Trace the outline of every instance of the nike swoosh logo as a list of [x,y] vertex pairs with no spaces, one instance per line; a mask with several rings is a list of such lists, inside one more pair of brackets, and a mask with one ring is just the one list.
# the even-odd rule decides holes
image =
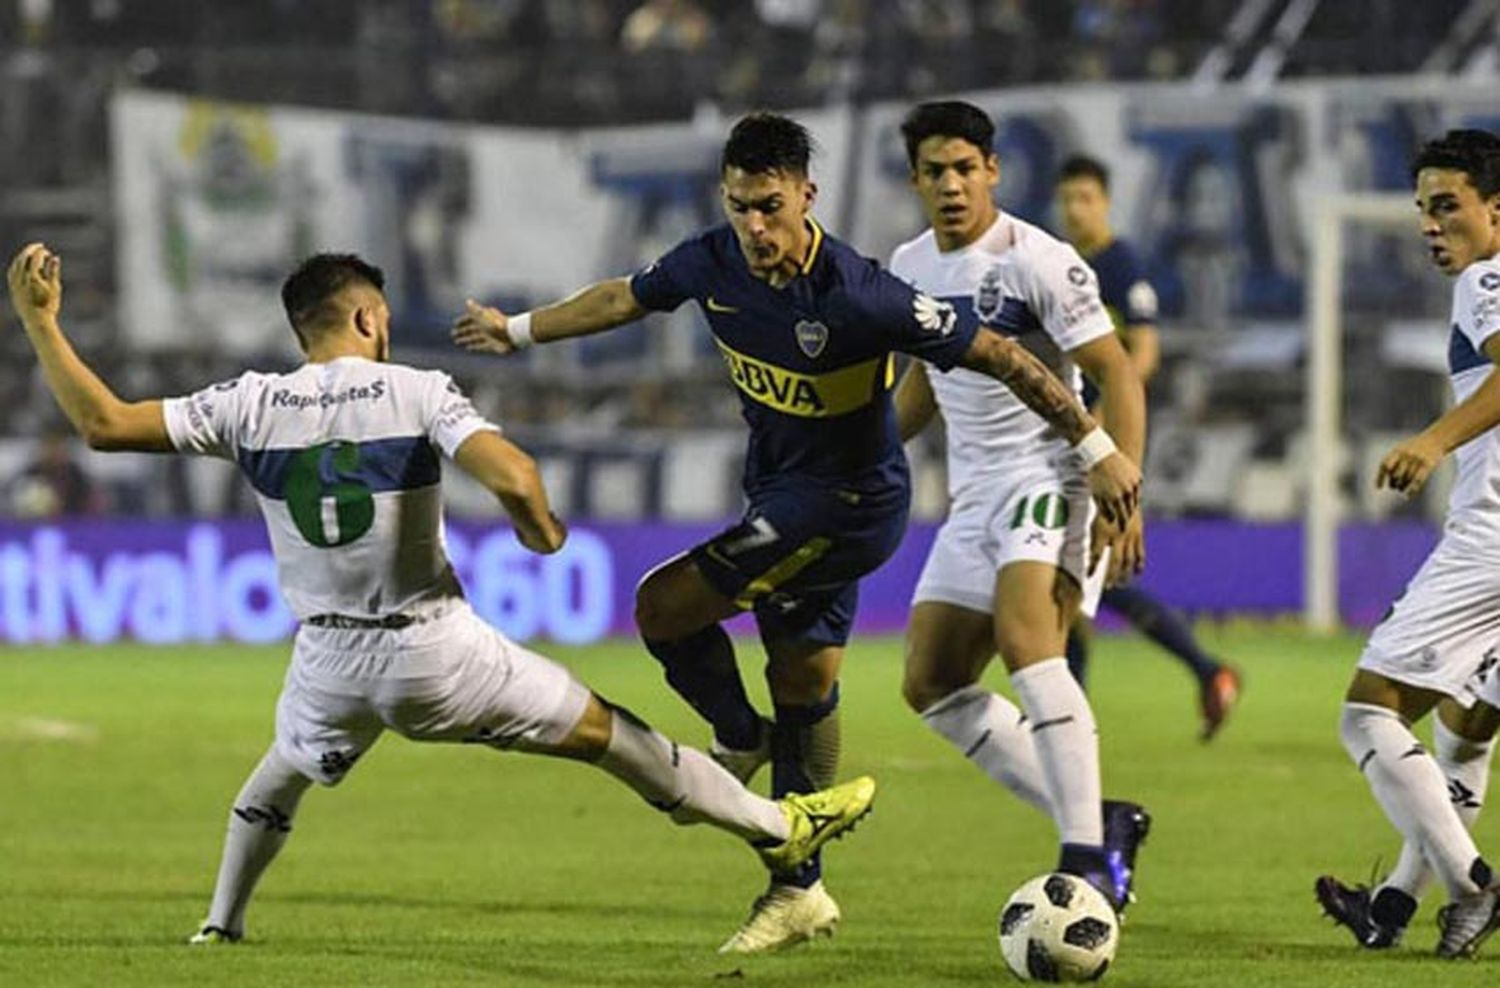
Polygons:
[[710,312],[723,313],[736,313],[740,311],[737,307],[727,306],[716,301],[714,297],[710,295],[706,300],[705,306]]

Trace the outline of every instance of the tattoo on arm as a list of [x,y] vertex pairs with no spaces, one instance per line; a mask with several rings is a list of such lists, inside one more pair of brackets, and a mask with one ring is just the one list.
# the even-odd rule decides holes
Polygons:
[[962,362],[963,366],[1001,381],[1025,404],[1058,430],[1070,444],[1075,444],[1095,427],[1095,423],[1069,387],[1033,354],[1018,343],[982,328]]

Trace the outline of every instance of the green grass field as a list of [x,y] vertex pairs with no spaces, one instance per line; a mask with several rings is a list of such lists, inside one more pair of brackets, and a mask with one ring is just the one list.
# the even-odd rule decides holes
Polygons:
[[[773,957],[728,960],[713,953],[763,885],[757,861],[733,840],[706,828],[676,829],[609,778],[581,766],[463,747],[417,746],[389,734],[339,789],[308,794],[290,843],[251,905],[248,941],[232,949],[190,949],[182,943],[206,909],[230,800],[268,742],[285,649],[78,647],[0,653],[0,985],[161,985],[165,984],[663,986],[734,982],[763,985],[931,986],[1009,982],[994,940],[995,913],[1012,888],[1053,863],[1051,823],[985,780],[900,705],[898,641],[866,640],[852,648],[844,677],[845,773],[873,772],[883,785],[875,816],[828,854],[828,880],[846,915],[836,939]],[[1318,641],[1287,630],[1209,630],[1210,644],[1241,662],[1249,680],[1246,704],[1213,746],[1196,744],[1193,695],[1186,674],[1135,639],[1101,639],[1092,686],[1103,738],[1105,791],[1147,802],[1156,819],[1119,957],[1105,982],[1120,986],[1492,985],[1500,976],[1500,959],[1445,964],[1427,956],[1436,940],[1430,897],[1402,950],[1368,955],[1320,917],[1309,888],[1321,870],[1362,879],[1378,854],[1391,861],[1398,845],[1336,740],[1337,704],[1359,645],[1353,637]],[[553,650],[597,688],[683,740],[702,744],[705,732],[633,645]],[[1481,819],[1480,840],[1494,846],[1495,827]]]

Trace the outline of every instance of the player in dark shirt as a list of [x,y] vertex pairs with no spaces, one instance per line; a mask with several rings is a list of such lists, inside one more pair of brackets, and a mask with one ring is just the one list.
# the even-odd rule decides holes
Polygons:
[[[1148,382],[1159,366],[1159,344],[1156,330],[1157,298],[1132,245],[1112,232],[1109,215],[1109,173],[1101,162],[1079,154],[1064,163],[1056,186],[1065,236],[1093,268],[1099,280],[1100,293],[1143,382]],[[1202,741],[1212,740],[1238,700],[1242,686],[1239,671],[1204,652],[1189,627],[1177,613],[1139,587],[1127,584],[1106,588],[1100,603],[1128,619],[1132,625],[1181,661],[1195,675],[1198,685]],[[1086,676],[1089,631],[1086,619],[1079,621],[1068,638],[1068,663],[1081,684]],[[1084,401],[1092,408],[1098,392],[1086,381]]]
[[[1140,474],[1047,367],[1008,337],[958,320],[951,306],[918,291],[825,233],[810,214],[817,190],[807,173],[812,140],[800,123],[762,112],[739,120],[722,150],[721,196],[728,223],[687,240],[635,275],[596,283],[555,304],[513,316],[471,302],[454,327],[454,341],[469,348],[508,354],[523,346],[600,332],[694,300],[701,306],[737,389],[750,434],[743,485],[750,505],[741,523],[657,567],[640,583],[635,619],[649,651],[664,665],[668,682],[714,727],[714,756],[744,780],[770,760],[774,793],[804,791],[836,770],[839,746],[838,674],[856,605],[857,581],[885,561],[898,545],[906,522],[911,487],[890,397],[896,351],[920,356],[942,370],[961,365],[1001,379],[1084,455],[1100,514],[1121,526],[1135,512]],[[832,933],[840,915],[813,862],[795,874],[779,876],[723,950],[753,953]],[[762,719],[746,696],[723,620],[752,609],[768,656],[767,677],[776,716]]]

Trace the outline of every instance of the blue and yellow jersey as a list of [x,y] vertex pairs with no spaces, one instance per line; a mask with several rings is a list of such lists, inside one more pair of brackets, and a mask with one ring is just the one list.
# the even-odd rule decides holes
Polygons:
[[[1132,326],[1155,324],[1158,310],[1157,296],[1145,273],[1144,268],[1134,248],[1128,241],[1116,237],[1102,250],[1086,258],[1098,279],[1101,298],[1118,333]],[[1092,407],[1099,397],[1098,388],[1086,379],[1083,394],[1085,404]]]
[[741,399],[742,413],[751,430],[745,473],[746,490],[779,476],[796,475],[859,490],[877,490],[908,481],[890,394],[895,377],[894,352],[911,353],[945,370],[955,365],[968,350],[977,327],[960,325],[952,306],[918,291],[809,221],[814,241],[798,276],[779,289],[751,275],[730,225],[722,225],[686,240],[632,278],[631,290],[642,307],[670,311],[690,299],[700,304]]
[[1155,324],[1157,316],[1157,296],[1132,245],[1123,239],[1113,239],[1107,247],[1086,259],[1098,277],[1101,298],[1118,329],[1139,325]]

